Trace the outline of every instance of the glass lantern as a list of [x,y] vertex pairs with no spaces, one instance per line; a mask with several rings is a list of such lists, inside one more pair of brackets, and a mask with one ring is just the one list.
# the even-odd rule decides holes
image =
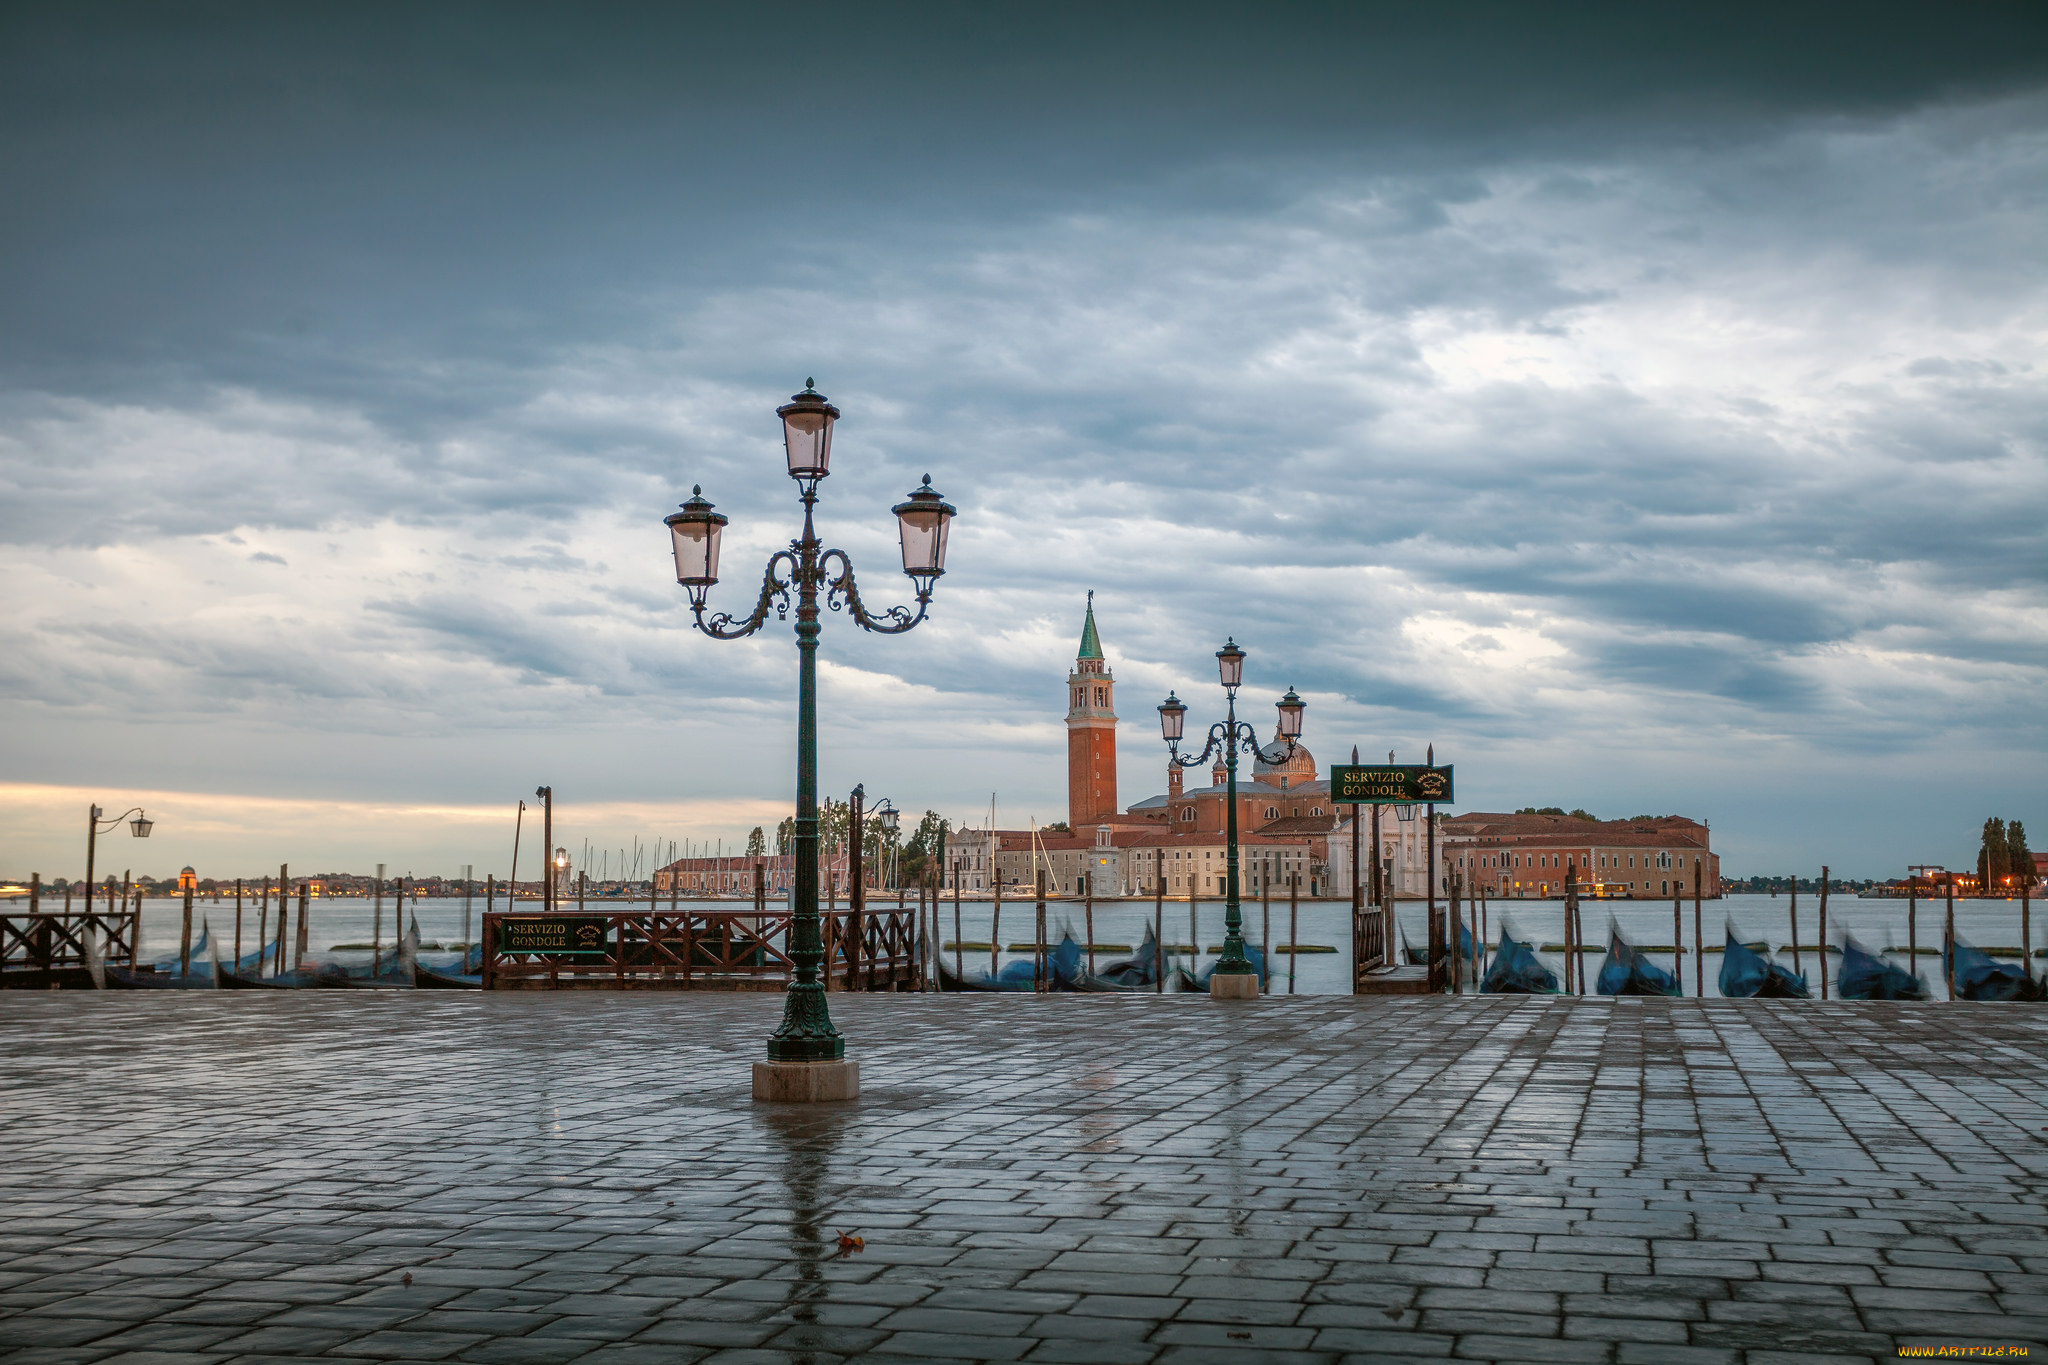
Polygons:
[[783,422],[789,475],[795,479],[812,481],[828,476],[833,426],[841,413],[814,389],[814,380],[808,378],[806,390],[794,395],[789,403],[776,410]]
[[717,582],[720,536],[729,519],[712,510],[713,504],[701,497],[701,486],[694,486],[692,498],[682,505],[682,510],[665,518],[665,524],[671,528],[678,583],[690,588],[707,588]]
[[958,511],[933,490],[927,473],[920,488],[892,509],[898,519],[904,572],[915,579],[931,580],[943,574],[950,521]]

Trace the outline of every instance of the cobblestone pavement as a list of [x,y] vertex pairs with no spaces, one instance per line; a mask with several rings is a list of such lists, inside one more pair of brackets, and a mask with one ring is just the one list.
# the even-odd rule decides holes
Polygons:
[[2027,1007],[1740,1002],[1298,998],[1229,1005],[1192,997],[833,997],[834,1014],[864,1066],[864,1098],[831,1108],[751,1104],[746,1069],[780,1009],[779,998],[672,994],[8,994],[0,1000],[0,1353],[10,1364],[245,1362],[318,1356],[520,1365],[941,1359],[1104,1362],[1444,1359],[1681,1362],[1887,1359],[1900,1345],[2026,1345],[2048,1358],[2048,1011]]

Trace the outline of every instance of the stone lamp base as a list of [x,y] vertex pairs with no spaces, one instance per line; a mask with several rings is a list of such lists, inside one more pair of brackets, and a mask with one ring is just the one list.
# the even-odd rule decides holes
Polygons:
[[858,1062],[841,1060],[814,1062],[754,1062],[752,1074],[752,1096],[755,1101],[807,1103],[856,1100],[860,1090]]
[[1210,975],[1209,990],[1212,999],[1254,999],[1260,995],[1259,979],[1256,973],[1228,975],[1217,972]]

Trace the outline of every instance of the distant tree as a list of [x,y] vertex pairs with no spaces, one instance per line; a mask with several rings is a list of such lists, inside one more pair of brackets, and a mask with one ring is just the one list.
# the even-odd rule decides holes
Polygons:
[[2008,824],[2006,832],[2006,844],[2010,873],[2015,879],[2016,886],[2023,880],[2030,884],[2034,877],[2034,865],[2033,856],[2027,845],[2022,821],[2014,820]]
[[746,856],[751,859],[756,859],[765,855],[766,842],[763,827],[756,826],[752,829],[748,837],[746,849]]
[[778,856],[789,856],[794,852],[795,817],[786,817],[779,823],[776,838]]
[[1581,808],[1575,808],[1568,813],[1572,817],[1591,822],[1598,822],[1600,818]]
[[2007,835],[2005,823],[2000,817],[1990,817],[1983,823],[1977,869],[1980,890],[1988,892],[2000,885],[2008,872]]
[[950,828],[949,822],[935,812],[928,810],[921,819],[903,853],[901,864],[901,879],[904,884],[914,884],[924,878],[932,869],[932,860]]
[[1064,820],[1041,827],[1041,833],[1056,833],[1065,834],[1071,832],[1069,825]]

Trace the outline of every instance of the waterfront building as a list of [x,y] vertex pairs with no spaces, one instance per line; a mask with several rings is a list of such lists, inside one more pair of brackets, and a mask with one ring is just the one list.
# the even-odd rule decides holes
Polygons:
[[959,889],[964,895],[989,891],[997,863],[997,834],[992,830],[967,828],[948,831],[946,840],[945,863],[942,880],[942,889]]
[[1562,896],[1567,872],[1574,871],[1582,891],[1589,896],[1629,899],[1663,899],[1691,893],[1695,868],[1701,872],[1703,894],[1717,898],[1722,894],[1718,856],[1711,851],[1707,825],[1683,816],[1597,821],[1570,816],[1473,812],[1444,819],[1439,826],[1444,886],[1453,871],[1483,895],[1499,898],[1540,898]]
[[[1050,894],[1068,897],[1088,894],[1091,876],[1095,896],[1125,895],[1213,898],[1223,896],[1228,844],[1221,832],[1181,831],[1129,823],[1100,825],[1079,835],[1060,831],[1000,831],[996,860],[1007,894],[1032,895],[1042,872]],[[1270,886],[1273,894],[1285,896],[1288,876],[1299,876],[1303,896],[1327,894],[1313,842],[1304,837],[1240,835],[1241,895],[1253,899]]]

